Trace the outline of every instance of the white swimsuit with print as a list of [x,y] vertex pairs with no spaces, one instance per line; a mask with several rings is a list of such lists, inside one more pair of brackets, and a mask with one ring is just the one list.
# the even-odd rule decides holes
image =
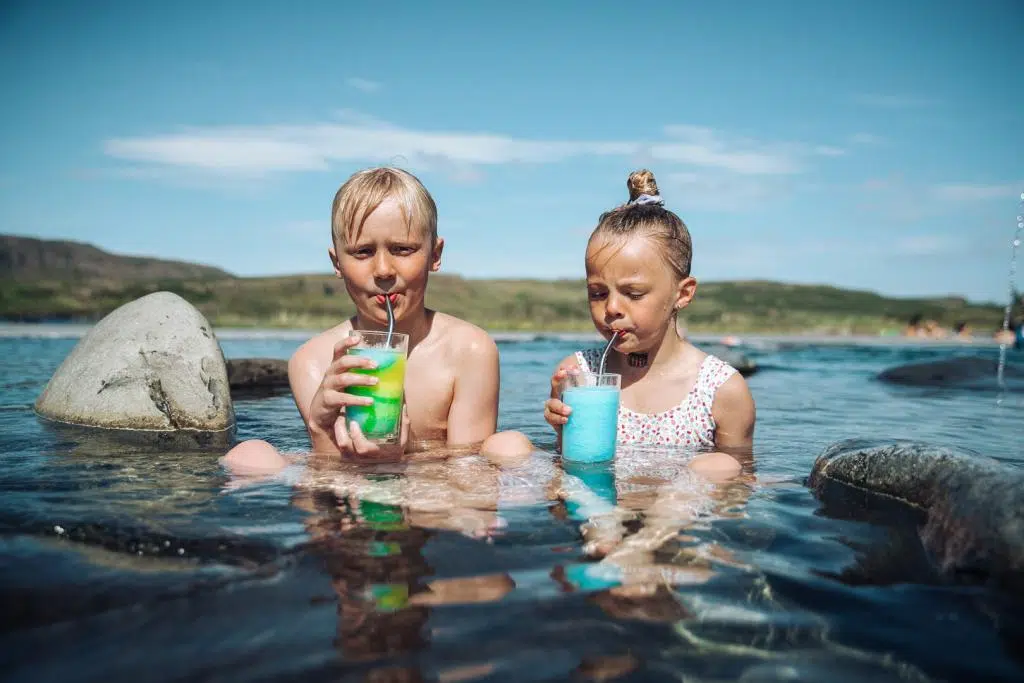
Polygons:
[[[735,369],[713,355],[708,355],[702,363],[694,386],[680,404],[666,411],[652,414],[634,412],[620,405],[617,444],[668,445],[698,450],[714,447],[715,422],[711,412],[715,393],[720,386],[736,373]],[[599,366],[601,351],[596,349],[575,352],[575,356],[581,370],[588,372]]]

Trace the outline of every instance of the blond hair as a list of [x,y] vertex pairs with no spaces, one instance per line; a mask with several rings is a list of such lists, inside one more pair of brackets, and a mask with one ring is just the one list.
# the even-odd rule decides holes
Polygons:
[[662,247],[661,252],[666,263],[681,280],[690,275],[692,260],[692,240],[685,223],[673,212],[663,207],[654,174],[645,168],[631,173],[626,181],[630,199],[627,203],[602,214],[598,224],[591,236],[592,241],[597,235],[625,238],[644,236],[653,239]]
[[650,170],[645,169],[641,169],[632,172],[627,179],[627,188],[629,192],[629,201],[633,202],[637,200],[639,196],[645,194],[651,196],[660,196],[659,190],[654,175]]
[[331,221],[333,241],[337,244],[344,244],[358,239],[365,221],[385,200],[392,199],[397,203],[410,229],[417,228],[429,235],[433,245],[437,237],[437,209],[433,198],[416,176],[402,169],[391,167],[379,167],[356,172],[340,187],[333,200]]

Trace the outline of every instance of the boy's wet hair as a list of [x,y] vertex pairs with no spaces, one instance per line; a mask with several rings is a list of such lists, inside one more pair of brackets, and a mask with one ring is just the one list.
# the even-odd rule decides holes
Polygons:
[[358,240],[366,219],[387,199],[395,200],[403,214],[410,230],[419,229],[429,236],[432,245],[437,239],[437,209],[433,198],[416,176],[402,169],[391,167],[377,167],[356,172],[338,189],[332,205],[332,237],[335,244],[345,244]]
[[664,208],[654,174],[645,168],[631,173],[626,182],[629,193],[629,202],[601,215],[597,226],[591,236],[591,241],[597,236],[629,238],[637,235],[650,237],[659,244],[664,259],[680,280],[690,276],[692,261],[692,240],[686,224],[673,212]]

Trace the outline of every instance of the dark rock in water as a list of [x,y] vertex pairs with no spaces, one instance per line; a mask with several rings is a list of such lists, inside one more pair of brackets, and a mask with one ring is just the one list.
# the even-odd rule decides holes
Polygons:
[[[915,363],[891,368],[880,373],[879,379],[886,382],[903,385],[929,387],[938,387],[973,390],[997,390],[1001,388],[997,382],[998,363],[996,358],[966,356],[934,361]],[[1024,391],[1024,365],[1012,358],[1007,360],[1004,370],[1005,388],[1014,391]]]
[[235,421],[223,354],[208,322],[200,312],[178,295],[168,292],[156,292],[123,305],[98,322],[77,344],[51,378],[34,407],[40,416],[60,423],[128,432],[135,436],[158,438],[169,433],[189,432],[220,437],[227,443],[233,436]]
[[230,388],[234,395],[252,397],[276,395],[290,392],[290,386],[288,376],[288,361],[284,359],[268,358],[242,358],[227,360],[227,372]]
[[860,499],[863,508],[870,509],[873,497],[879,503],[898,501],[919,511],[921,518],[918,532],[923,546],[943,576],[958,581],[989,584],[1019,595],[1024,594],[1024,470],[1015,469],[968,451],[908,442],[881,444],[851,439],[830,445],[817,459],[807,483],[823,501]]
[[722,344],[704,344],[699,347],[707,353],[715,356],[735,368],[742,376],[746,377],[755,373],[758,369],[757,363],[745,355],[736,350]]

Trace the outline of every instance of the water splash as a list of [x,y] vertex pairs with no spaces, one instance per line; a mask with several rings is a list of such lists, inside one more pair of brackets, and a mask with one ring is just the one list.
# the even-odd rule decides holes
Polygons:
[[[1004,333],[1009,331],[1011,314],[1017,294],[1016,286],[1017,250],[1021,243],[1021,233],[1024,228],[1024,191],[1020,196],[1019,212],[1016,218],[1017,222],[1011,247],[1011,256],[1008,281],[1008,300],[1005,308],[1002,329]],[[999,357],[997,369],[997,383],[1001,391],[1005,391],[1005,371],[1008,342],[1001,340],[999,347]]]

